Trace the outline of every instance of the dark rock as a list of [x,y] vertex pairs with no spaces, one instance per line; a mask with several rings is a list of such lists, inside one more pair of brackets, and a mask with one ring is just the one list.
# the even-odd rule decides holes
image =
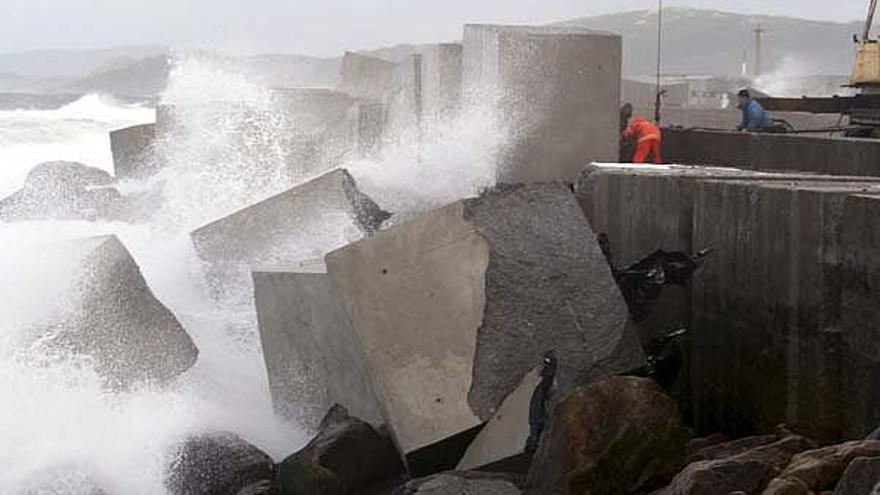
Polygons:
[[391,483],[404,477],[405,468],[394,444],[389,435],[358,419],[350,417],[342,406],[334,406],[322,422],[322,430],[305,448],[279,463],[279,479],[282,495],[339,495],[377,493]]
[[872,495],[876,488],[880,486],[880,458],[876,457],[872,458],[860,457],[853,460],[846,469],[843,476],[837,485],[834,494],[839,495]]
[[522,493],[517,486],[515,476],[507,476],[502,474],[473,472],[448,472],[408,482],[401,492],[401,495],[518,495]]
[[47,219],[81,219],[90,220],[119,218],[124,210],[124,199],[115,186],[115,180],[110,174],[102,170],[73,162],[49,162],[38,165],[28,174],[23,188],[0,202],[0,219],[8,221],[17,221]]
[[790,486],[799,484],[805,489],[803,493],[820,492],[824,490],[833,490],[849,465],[855,459],[861,457],[880,458],[880,441],[856,441],[803,452],[793,457],[790,463],[765,492],[765,495],[780,495],[790,493],[796,493],[791,490]]
[[721,433],[715,433],[705,437],[694,438],[687,443],[685,447],[686,458],[690,459],[695,455],[702,450],[728,441],[729,440],[727,436]]
[[760,436],[747,437],[706,447],[688,456],[687,461],[688,464],[695,462],[709,460],[718,460],[734,456],[761,446],[771,444],[782,439],[777,435],[764,435]]
[[272,494],[279,493],[275,478],[275,466],[273,461],[267,454],[233,434],[222,432],[193,437],[180,445],[176,454],[167,469],[166,485],[171,495],[214,495],[218,494],[243,495]]
[[675,478],[670,485],[657,495],[706,495],[727,494],[738,491],[749,493],[759,492],[775,474],[785,467],[795,454],[814,447],[812,442],[800,436],[789,436],[781,440],[721,459],[700,461],[690,464],[680,473]]
[[629,377],[615,377],[574,391],[557,405],[535,456],[528,476],[526,494],[544,494],[615,495],[659,487],[673,477],[683,464],[686,436],[676,404],[651,380]]

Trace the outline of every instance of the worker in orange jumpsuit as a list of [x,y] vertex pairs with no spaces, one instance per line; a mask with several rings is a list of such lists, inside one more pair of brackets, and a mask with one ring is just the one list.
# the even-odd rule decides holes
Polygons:
[[661,143],[661,130],[655,125],[651,123],[643,116],[637,116],[633,121],[626,129],[622,135],[626,138],[636,137],[637,141],[637,147],[633,159],[633,163],[645,164],[649,153],[652,155],[654,164],[662,164]]

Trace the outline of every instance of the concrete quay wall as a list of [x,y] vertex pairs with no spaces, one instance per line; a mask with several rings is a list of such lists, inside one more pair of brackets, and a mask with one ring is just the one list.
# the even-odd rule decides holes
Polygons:
[[577,185],[579,199],[596,232],[606,232],[620,264],[629,263],[657,248],[693,250],[711,248],[715,251],[694,278],[691,290],[682,295],[684,311],[679,315],[691,328],[691,389],[694,419],[702,430],[722,428],[737,433],[768,430],[783,422],[823,439],[858,438],[877,427],[880,398],[868,391],[876,390],[879,355],[863,344],[880,337],[871,325],[874,293],[869,282],[875,261],[869,255],[875,234],[865,226],[880,194],[878,178],[759,173],[738,170],[677,167],[608,167],[589,168]]
[[880,176],[880,140],[801,135],[763,134],[678,129],[666,128],[663,132],[663,153],[665,162],[687,165],[713,165],[737,167],[758,170],[781,171],[801,171],[835,175]]

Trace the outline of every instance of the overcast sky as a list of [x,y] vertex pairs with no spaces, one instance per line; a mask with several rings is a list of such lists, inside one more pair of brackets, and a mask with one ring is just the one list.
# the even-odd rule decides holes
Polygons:
[[[656,0],[0,0],[0,52],[53,48],[96,48],[123,45],[155,43],[186,47],[211,47],[238,52],[263,52],[270,51],[334,56],[345,49],[369,48],[404,42],[427,42],[459,39],[462,23],[478,21],[540,23],[626,10],[656,8]],[[868,0],[819,1],[815,0],[666,0],[665,5],[694,6],[739,12],[776,14],[825,20],[846,21],[865,18]]]

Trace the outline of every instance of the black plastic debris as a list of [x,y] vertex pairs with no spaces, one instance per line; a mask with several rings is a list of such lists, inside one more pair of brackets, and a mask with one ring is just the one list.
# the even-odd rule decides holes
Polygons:
[[641,322],[649,316],[665,285],[688,286],[692,276],[702,265],[711,252],[708,248],[692,255],[680,252],[669,252],[659,249],[640,261],[626,268],[619,268],[615,266],[608,237],[604,234],[599,234],[598,241],[611,269],[614,278],[627,304],[631,316],[636,323]]

